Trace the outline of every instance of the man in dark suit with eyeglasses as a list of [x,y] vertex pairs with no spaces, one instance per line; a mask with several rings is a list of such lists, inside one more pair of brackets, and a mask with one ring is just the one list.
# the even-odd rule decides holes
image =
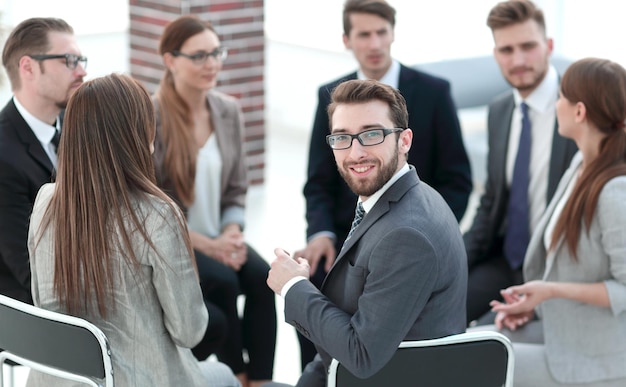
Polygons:
[[29,259],[27,246],[29,219],[34,201],[40,187],[51,180],[57,164],[56,151],[60,137],[62,113],[71,95],[82,83],[87,59],[81,55],[71,27],[64,20],[53,18],[32,18],[24,21],[14,28],[3,47],[2,59],[14,95],[0,113],[0,293],[24,302],[32,303]]

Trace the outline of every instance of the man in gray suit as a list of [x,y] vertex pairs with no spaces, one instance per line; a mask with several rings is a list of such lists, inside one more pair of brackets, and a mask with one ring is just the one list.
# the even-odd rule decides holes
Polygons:
[[[552,39],[547,38],[543,13],[532,2],[524,0],[512,0],[499,3],[489,13],[487,25],[491,28],[495,44],[494,55],[503,75],[514,89],[496,98],[489,106],[488,129],[489,149],[485,190],[470,230],[464,235],[469,269],[467,304],[468,323],[480,318],[479,323],[492,322],[489,301],[500,298],[499,290],[522,283],[522,262],[529,239],[576,150],[575,143],[558,135],[556,120],[555,105],[559,91],[559,74],[549,62],[553,47]],[[524,168],[518,160],[524,152],[526,156]],[[524,127],[529,135],[524,138]]]
[[350,80],[341,84],[334,90],[328,110],[332,132],[326,141],[333,151],[338,170],[353,191],[359,196],[353,227],[319,291],[309,280],[309,266],[305,258],[290,256],[278,248],[267,281],[272,290],[285,299],[285,320],[315,344],[318,354],[306,367],[297,385],[321,387],[326,384],[327,369],[333,357],[355,375],[364,378],[377,372],[391,359],[401,341],[437,338],[463,332],[465,328],[465,295],[467,283],[466,259],[459,227],[450,208],[436,191],[420,180],[415,169],[407,163],[407,154],[411,146],[413,133],[408,127],[408,115],[404,99],[396,89],[373,80]]

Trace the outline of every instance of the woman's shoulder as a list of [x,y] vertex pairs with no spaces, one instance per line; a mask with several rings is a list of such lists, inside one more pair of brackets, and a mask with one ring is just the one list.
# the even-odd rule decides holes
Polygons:
[[223,110],[228,109],[240,109],[240,103],[238,99],[233,96],[224,93],[215,89],[211,89],[207,94],[208,101],[210,106],[213,106]]
[[41,186],[36,197],[33,208],[33,213],[35,213],[45,209],[50,201],[54,193],[55,189],[56,183],[47,183]]
[[612,197],[618,195],[620,199],[626,203],[626,200],[624,200],[626,193],[626,175],[621,175],[611,178],[605,185],[602,190],[601,196],[605,196]]
[[599,195],[597,208],[598,208],[599,215],[603,217],[626,216],[626,175],[620,175],[613,178],[606,182]]
[[179,208],[172,200],[167,197],[163,198],[150,194],[145,194],[143,195],[134,197],[135,207],[143,216],[142,216],[146,221],[159,222],[164,220],[166,221],[174,218],[177,216],[182,216]]

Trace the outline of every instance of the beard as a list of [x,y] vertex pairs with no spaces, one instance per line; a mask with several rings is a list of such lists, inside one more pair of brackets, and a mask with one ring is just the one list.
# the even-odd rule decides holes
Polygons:
[[508,75],[504,77],[511,87],[518,89],[522,93],[528,92],[529,93],[536,89],[546,76],[548,70],[548,66],[539,72],[533,71],[532,76],[530,80],[523,81],[519,81],[515,79],[515,77]]
[[338,167],[339,172],[350,188],[356,195],[366,197],[371,196],[379,190],[392,178],[396,171],[398,166],[399,153],[397,150],[386,165],[382,165],[377,161],[372,162],[379,168],[379,173],[371,179],[360,179],[352,175],[349,168],[354,163],[348,164],[344,163],[342,167]]

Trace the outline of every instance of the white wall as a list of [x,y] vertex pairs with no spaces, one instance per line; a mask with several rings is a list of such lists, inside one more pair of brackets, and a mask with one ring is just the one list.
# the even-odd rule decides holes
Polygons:
[[[1,26],[3,32],[2,43],[12,28],[23,20],[32,17],[57,17],[62,18],[70,24],[73,28],[83,55],[88,57],[87,75],[86,80],[114,72],[129,72],[129,41],[128,37],[129,21],[128,0],[0,0]],[[0,89],[0,106],[3,106],[11,95],[10,87],[3,68]]]
[[[393,49],[393,56],[406,63],[421,63],[453,58],[477,56],[490,54],[492,49],[491,33],[485,23],[488,12],[499,0],[441,0],[437,1],[387,0],[397,10],[396,39]],[[624,3],[612,0],[535,0],[536,4],[545,11],[548,34],[554,38],[557,53],[576,59],[586,56],[601,56],[626,64],[626,50],[621,49],[624,32]],[[340,53],[344,51],[341,40],[343,0],[319,0],[308,2],[289,0],[266,0],[266,31],[268,39],[278,42],[314,48]]]

